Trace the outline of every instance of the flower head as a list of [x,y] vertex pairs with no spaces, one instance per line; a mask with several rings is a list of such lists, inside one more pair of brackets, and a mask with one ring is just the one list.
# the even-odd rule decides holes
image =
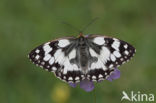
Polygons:
[[[80,88],[81,88],[87,92],[89,92],[93,90],[94,88],[94,83],[93,82],[88,80],[89,79],[85,79],[81,81],[80,84]],[[120,76],[120,69],[119,71],[116,67],[113,73],[112,71],[112,74],[106,79],[110,81],[111,81],[115,79],[118,79]],[[69,83],[70,86],[74,88],[78,85],[75,83]]]
[[115,68],[114,72],[107,78],[107,80],[112,81],[113,79],[117,79],[120,78],[120,70],[116,68]]
[[[81,81],[80,84],[80,88],[81,88],[88,92],[92,91],[94,88],[94,83],[93,82],[88,80],[89,79],[85,79]],[[69,83],[70,86],[74,88],[78,85],[74,83]]]
[[89,79],[86,79],[80,82],[80,88],[81,88],[88,92],[92,91],[94,88],[94,83],[93,82],[88,80]]

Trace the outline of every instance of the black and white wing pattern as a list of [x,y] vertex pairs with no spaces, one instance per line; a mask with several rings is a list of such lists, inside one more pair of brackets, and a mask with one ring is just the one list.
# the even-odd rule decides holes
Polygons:
[[100,81],[105,79],[109,77],[113,72],[115,68],[130,60],[133,56],[135,52],[135,48],[126,42],[123,41],[118,39],[104,36],[94,35],[84,37],[84,36],[77,37],[79,38],[69,37],[63,38],[51,41],[41,45],[30,52],[28,56],[33,63],[43,68],[48,71],[54,72],[55,75],[60,79],[66,82],[71,83],[77,83],[85,79],[87,79],[91,81]]
[[[75,64],[71,64],[69,59],[75,58],[76,56],[76,49],[74,49],[73,45],[73,41],[76,39],[73,37],[66,37],[68,38],[63,38],[59,39],[49,42],[46,43],[41,45],[30,52],[28,56],[32,62],[38,66],[39,66],[48,71],[54,72],[55,76],[62,80],[69,83],[75,83],[79,82],[84,79],[84,74],[82,73],[80,68]],[[67,52],[69,53],[66,53]]]
[[89,52],[91,56],[97,59],[95,62],[92,62],[89,68],[87,75],[87,79],[91,80],[92,81],[100,81],[106,79],[108,77],[109,77],[116,67],[118,67],[126,62],[128,62],[134,55],[136,51],[134,47],[126,42],[115,38],[105,36],[95,35],[90,35],[92,36],[88,36],[89,43]]

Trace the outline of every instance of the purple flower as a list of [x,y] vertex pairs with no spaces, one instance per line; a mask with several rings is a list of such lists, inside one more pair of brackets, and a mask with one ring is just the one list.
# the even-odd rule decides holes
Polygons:
[[88,92],[92,91],[94,88],[94,83],[90,81],[87,79],[83,80],[80,82],[80,88],[81,88]]
[[[93,82],[88,80],[89,79],[85,79],[81,81],[80,84],[80,88],[81,88],[87,92],[89,92],[93,90],[94,88],[94,83]],[[115,79],[118,79],[120,76],[120,72],[116,67],[114,71],[107,79],[107,80],[111,81]],[[74,88],[78,85],[74,83],[69,83],[70,86]]]
[[75,88],[77,84],[75,83],[69,83],[69,84],[71,87]]
[[118,79],[120,76],[120,70],[116,68],[115,68],[114,72],[107,78],[107,80],[112,81],[114,79]]
[[[94,83],[93,82],[88,80],[89,79],[85,79],[81,81],[80,84],[80,88],[84,89],[86,92],[89,92],[93,90],[94,88]],[[74,83],[69,83],[70,86],[74,88],[78,85]]]

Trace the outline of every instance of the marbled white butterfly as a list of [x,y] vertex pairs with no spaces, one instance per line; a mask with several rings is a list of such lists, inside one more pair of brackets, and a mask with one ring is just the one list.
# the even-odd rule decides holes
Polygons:
[[87,79],[91,81],[100,81],[105,79],[108,78],[115,68],[128,61],[129,61],[136,51],[135,48],[126,42],[115,38],[105,36],[97,35],[93,35],[83,36],[81,32],[78,38],[72,37],[67,37],[54,40],[51,41],[43,44],[39,46],[30,52],[29,57],[32,62],[38,66],[42,67],[46,70],[53,72],[56,76],[57,77],[62,80],[69,83],[77,83],[85,79]]

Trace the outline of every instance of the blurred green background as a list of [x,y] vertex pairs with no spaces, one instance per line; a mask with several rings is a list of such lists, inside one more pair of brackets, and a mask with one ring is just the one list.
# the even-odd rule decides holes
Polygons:
[[[0,0],[0,102],[3,103],[95,103],[95,95],[97,103],[119,103],[121,99],[123,90],[130,94],[130,91],[145,93],[152,93],[156,95],[156,84],[155,80],[156,76],[156,53],[156,1],[154,0],[84,0]],[[80,29],[84,27],[88,23],[95,17],[99,17],[100,18],[83,33],[86,34],[101,34],[115,37],[128,42],[136,48],[137,52],[133,59],[119,68],[121,71],[121,78],[112,82],[106,81],[96,84],[94,91],[88,93],[84,91],[78,86],[77,88],[73,88],[58,79],[51,73],[45,71],[31,63],[27,57],[27,54],[35,47],[43,43],[56,38],[67,36],[78,36],[78,32],[60,22],[64,21],[73,25]],[[123,103],[130,103],[126,99]]]

